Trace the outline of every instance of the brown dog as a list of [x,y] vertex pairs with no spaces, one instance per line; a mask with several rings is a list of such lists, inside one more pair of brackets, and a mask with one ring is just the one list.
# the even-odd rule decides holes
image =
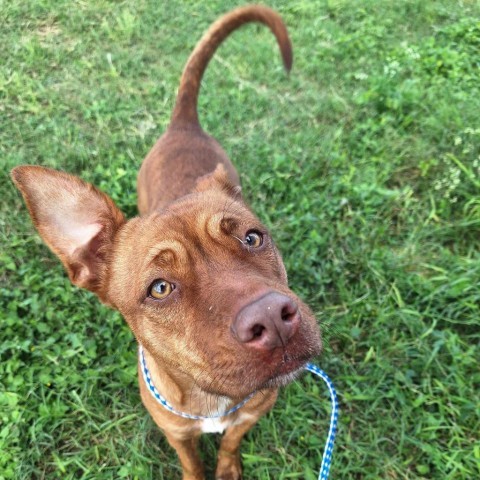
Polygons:
[[[279,253],[266,229],[249,209],[241,197],[238,176],[232,164],[218,143],[200,128],[196,107],[201,77],[213,53],[225,37],[244,23],[255,21],[266,24],[276,36],[287,70],[291,65],[291,47],[286,29],[277,13],[265,7],[249,6],[232,11],[214,23],[194,50],[184,70],[170,127],[146,157],[138,177],[138,206],[141,216],[127,221],[111,199],[91,185],[65,173],[35,166],[23,166],[13,169],[12,178],[24,197],[34,223],[43,239],[63,263],[73,283],[96,293],[102,301],[121,312],[141,346],[152,383],[174,409],[196,416],[221,415],[216,419],[192,419],[179,416],[164,408],[154,397],[141,375],[140,390],[144,404],[180,457],[184,480],[203,479],[203,467],[195,448],[201,432],[225,432],[221,442],[216,473],[216,479],[241,479],[239,447],[242,437],[273,404],[277,395],[277,387],[290,381],[309,359],[320,352],[321,342],[315,319],[306,305],[288,288],[286,273]],[[235,412],[222,416],[227,411],[253,393],[248,402]]]

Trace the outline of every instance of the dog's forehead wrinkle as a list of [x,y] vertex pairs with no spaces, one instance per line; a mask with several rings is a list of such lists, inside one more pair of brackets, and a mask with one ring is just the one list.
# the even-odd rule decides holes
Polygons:
[[171,239],[167,240],[161,240],[160,242],[153,245],[148,249],[145,259],[148,265],[157,260],[161,261],[166,264],[172,265],[178,257],[183,260],[188,256],[186,248],[181,241]]

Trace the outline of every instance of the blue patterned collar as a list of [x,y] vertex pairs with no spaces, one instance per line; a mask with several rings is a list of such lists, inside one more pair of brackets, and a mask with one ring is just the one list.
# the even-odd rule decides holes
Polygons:
[[144,380],[149,391],[159,404],[172,413],[181,417],[194,420],[218,419],[229,415],[240,409],[242,407],[256,394],[256,391],[249,395],[239,403],[228,410],[224,412],[209,416],[195,415],[176,410],[160,393],[155,386],[152,380],[151,375],[146,363],[143,347],[140,344],[139,349],[139,357],[140,365]]

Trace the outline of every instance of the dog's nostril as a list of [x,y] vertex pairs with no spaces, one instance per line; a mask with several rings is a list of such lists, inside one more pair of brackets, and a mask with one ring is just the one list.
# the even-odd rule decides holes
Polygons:
[[286,322],[291,321],[296,314],[297,313],[297,309],[296,305],[292,303],[292,304],[289,303],[282,308],[281,313],[281,317],[282,321]]
[[251,330],[253,335],[253,338],[257,338],[261,337],[263,332],[265,329],[265,327],[264,326],[259,324],[255,324],[252,328]]

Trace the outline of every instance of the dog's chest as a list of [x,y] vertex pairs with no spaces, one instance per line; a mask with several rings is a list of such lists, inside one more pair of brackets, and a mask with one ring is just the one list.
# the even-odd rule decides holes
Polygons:
[[[234,414],[228,415],[224,417],[218,418],[210,418],[204,419],[200,421],[200,428],[202,433],[222,433],[230,426],[236,425],[240,424],[250,418],[251,418],[251,414],[240,412]],[[228,405],[228,399],[223,399],[218,402],[217,412],[224,412]]]
[[[209,418],[200,420],[200,429],[202,433],[223,433],[226,428],[232,423],[232,416],[225,416],[227,417],[213,418]],[[221,397],[217,399],[217,404],[211,412],[211,415],[219,414],[226,410],[229,402],[227,398]],[[204,402],[208,405],[208,399]]]
[[202,433],[223,433],[224,431],[232,422],[226,419],[216,418],[210,419],[203,419],[200,426]]
[[243,413],[236,416],[229,416],[221,418],[215,419],[206,419],[202,420],[200,426],[202,433],[223,433],[227,428],[231,426],[238,425],[246,421],[250,421],[253,417],[252,415],[247,413]]

